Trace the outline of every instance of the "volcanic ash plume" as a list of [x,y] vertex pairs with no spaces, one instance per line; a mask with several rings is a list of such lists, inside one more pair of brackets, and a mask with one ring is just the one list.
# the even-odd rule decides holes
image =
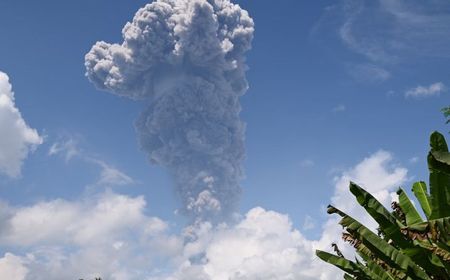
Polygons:
[[254,28],[253,21],[245,10],[227,0],[158,0],[138,10],[132,22],[127,23],[122,31],[124,40],[122,44],[96,43],[85,57],[88,78],[99,88],[120,96],[124,96],[136,100],[149,100],[149,106],[142,114],[136,123],[141,145],[152,162],[168,168],[173,175],[183,202],[183,212],[195,219],[212,220],[228,218],[233,211],[239,199],[240,189],[239,182],[243,177],[242,164],[245,155],[244,144],[245,125],[239,118],[240,107],[239,98],[248,88],[245,76],[245,52],[250,49]]

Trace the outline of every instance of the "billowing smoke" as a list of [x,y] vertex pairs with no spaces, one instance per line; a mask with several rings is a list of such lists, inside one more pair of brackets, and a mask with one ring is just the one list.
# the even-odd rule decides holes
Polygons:
[[239,183],[243,176],[242,163],[245,156],[244,143],[245,124],[239,118],[240,109],[239,97],[245,93],[248,87],[245,75],[246,68],[244,55],[251,47],[254,29],[254,23],[245,10],[227,0],[158,0],[140,9],[135,15],[133,21],[126,24],[122,31],[124,41],[120,45],[97,41],[85,58],[88,79],[101,89],[136,100],[148,100],[149,105],[136,122],[141,145],[151,162],[168,168],[173,175],[183,203],[182,212],[193,218],[213,220],[227,218],[232,214],[239,199],[240,191]]

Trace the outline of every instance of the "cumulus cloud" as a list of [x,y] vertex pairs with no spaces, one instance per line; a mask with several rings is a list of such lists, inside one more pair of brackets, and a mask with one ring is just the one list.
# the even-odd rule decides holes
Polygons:
[[[336,242],[349,258],[354,250],[339,239],[342,229],[337,223],[337,217],[330,216],[322,225],[322,234],[316,241],[305,237],[300,230],[296,229],[287,215],[257,207],[250,210],[234,224],[213,224],[207,221],[200,221],[186,227],[180,234],[173,233],[169,223],[148,214],[144,197],[132,197],[111,192],[106,192],[93,197],[77,201],[57,200],[45,201],[26,207],[13,207],[1,202],[0,233],[0,246],[7,246],[13,251],[15,247],[18,252],[8,253],[0,262],[0,273],[4,268],[9,273],[17,273],[21,278],[16,279],[48,280],[101,277],[113,280],[251,280],[268,279],[277,280],[306,279],[335,280],[342,279],[342,273],[337,269],[317,259],[314,254],[315,249],[329,249],[332,242]],[[391,201],[391,194],[407,180],[407,170],[395,164],[392,154],[381,150],[367,157],[335,178],[334,192],[331,202],[373,229],[375,224],[356,202],[347,189],[350,180],[360,183],[387,206]]]
[[202,0],[189,1],[157,0],[138,11],[131,22],[126,24],[122,32],[124,42],[117,45],[97,41],[85,58],[88,79],[99,89],[136,100],[147,99],[150,105],[141,115],[136,124],[141,145],[151,162],[168,168],[174,177],[183,205],[180,211],[195,219],[226,219],[235,209],[240,193],[239,183],[243,176],[242,163],[245,156],[244,145],[244,124],[239,117],[240,107],[239,98],[248,88],[245,76],[245,52],[250,49],[254,28],[253,21],[245,10],[227,0],[212,1]]
[[[20,245],[20,244],[29,245],[52,242],[54,244],[72,242],[79,244],[90,244],[99,242],[103,242],[109,239],[107,233],[114,233],[116,229],[122,229],[129,225],[134,225],[144,220],[141,212],[145,206],[145,200],[141,197],[134,198],[108,193],[106,193],[95,199],[78,202],[72,202],[64,200],[55,200],[46,202],[42,202],[29,207],[13,209],[13,214],[9,217],[7,230],[2,236],[1,240],[3,244]],[[39,232],[32,230],[39,228]]]
[[418,86],[414,88],[410,89],[405,92],[405,97],[408,98],[423,98],[435,96],[439,96],[442,92],[448,91],[445,85],[441,82],[437,82],[432,84],[427,87],[422,86]]
[[14,92],[12,91],[12,87],[9,81],[9,77],[4,73],[0,71],[0,130],[3,134],[0,138],[0,172],[11,177],[16,177],[20,175],[23,162],[29,153],[31,152],[39,145],[43,142],[43,138],[39,135],[37,131],[28,126],[15,104]]
[[145,203],[141,197],[133,198],[115,194],[105,194],[95,201],[83,202],[72,202],[60,200],[39,203],[31,207],[14,209],[6,224],[11,224],[6,228],[7,234],[2,234],[1,243],[28,248],[28,252],[22,256],[14,256],[8,252],[8,274],[21,272],[26,276],[18,279],[48,280],[97,277],[115,280],[162,279],[171,280],[191,280],[272,279],[276,280],[301,279],[332,279],[334,269],[317,260],[314,254],[314,244],[303,236],[298,230],[294,229],[288,216],[258,207],[250,210],[240,222],[232,226],[224,225],[214,226],[206,221],[189,227],[179,236],[170,235],[167,230],[168,224],[158,218],[146,216],[143,208]]
[[[185,251],[192,253],[189,246],[193,245],[201,248],[200,258],[193,261],[188,260],[182,263],[179,268],[174,274],[160,279],[174,280],[189,279],[197,280],[204,279],[224,280],[263,279],[283,280],[294,279],[339,279],[333,276],[334,269],[317,260],[314,254],[314,244],[303,236],[298,230],[294,229],[291,222],[287,216],[282,214],[257,207],[249,211],[240,223],[232,227],[225,227],[211,230],[205,234],[204,231],[197,243],[186,244]],[[206,243],[202,243],[204,239],[210,240]],[[197,249],[192,251],[197,254]]]
[[21,258],[9,253],[6,253],[3,258],[0,258],[0,273],[3,277],[7,277],[8,280],[25,280],[28,273],[28,269],[25,267],[23,262]]
[[17,278],[34,280],[73,279],[84,276],[87,280],[100,275],[108,279],[143,279],[152,273],[151,268],[156,269],[156,262],[168,258],[176,258],[174,252],[178,251],[182,244],[180,239],[167,234],[168,224],[158,218],[145,215],[146,201],[141,197],[132,197],[106,192],[97,197],[78,201],[55,200],[41,202],[29,207],[9,208],[7,217],[2,220],[2,230],[0,236],[0,242],[1,246],[27,248],[27,253],[20,257],[7,254],[4,259],[0,259],[0,270],[9,268],[10,273],[0,275],[20,275],[27,274],[27,278]]

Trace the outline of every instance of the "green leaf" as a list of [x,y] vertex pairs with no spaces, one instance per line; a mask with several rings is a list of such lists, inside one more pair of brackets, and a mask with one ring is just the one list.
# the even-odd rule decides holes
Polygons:
[[422,181],[413,184],[412,190],[414,194],[418,200],[424,213],[428,219],[431,215],[431,207],[429,195],[428,195],[426,183]]
[[449,173],[450,171],[450,153],[445,151],[436,151],[432,152],[432,154],[435,159],[436,160],[443,165],[441,170],[447,173]]
[[431,207],[432,208],[430,219],[436,219],[450,216],[450,176],[446,169],[447,165],[441,162],[435,158],[434,154],[438,154],[441,155],[448,152],[448,147],[442,134],[435,132],[430,136],[430,142],[431,150],[428,156],[428,163],[430,174],[430,185]]
[[[377,279],[386,280],[395,280],[394,276],[380,266],[375,262],[371,260],[368,260],[367,263],[367,267],[370,271],[372,276],[373,275],[375,275],[379,278]],[[366,274],[368,274],[367,271]]]
[[[356,249],[358,254],[366,263],[367,268],[370,272],[366,270],[364,270],[367,274],[372,276],[373,278],[385,280],[395,279],[395,277],[384,268],[383,268],[375,262],[378,260],[376,258],[372,253],[364,244],[360,243],[360,244],[356,246]],[[404,276],[404,274],[401,275]]]
[[406,224],[408,225],[412,225],[414,224],[423,222],[423,220],[419,213],[418,213],[416,209],[403,189],[400,188],[397,192],[397,193],[399,197],[399,204],[406,218]]
[[434,131],[431,135],[430,137],[430,141],[431,151],[443,151],[448,152],[448,146],[443,135],[436,131]]
[[360,269],[357,264],[342,257],[337,256],[324,251],[316,250],[316,255],[321,259],[324,261],[329,263],[352,275],[356,276],[360,276],[364,275],[364,274]]

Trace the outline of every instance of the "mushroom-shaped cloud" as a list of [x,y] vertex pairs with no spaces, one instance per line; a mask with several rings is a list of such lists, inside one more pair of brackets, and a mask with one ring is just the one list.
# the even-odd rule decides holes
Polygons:
[[87,76],[97,88],[136,100],[148,100],[150,104],[137,121],[136,125],[142,147],[152,162],[168,168],[173,175],[183,203],[182,212],[195,219],[222,220],[231,216],[238,202],[240,191],[239,183],[243,176],[242,163],[245,156],[244,141],[245,124],[239,118],[240,109],[239,97],[249,88],[245,76],[245,54],[251,47],[254,29],[253,21],[245,10],[227,0],[158,0],[140,9],[135,15],[133,21],[126,24],[122,31],[124,41],[120,44],[97,42],[85,57]]

